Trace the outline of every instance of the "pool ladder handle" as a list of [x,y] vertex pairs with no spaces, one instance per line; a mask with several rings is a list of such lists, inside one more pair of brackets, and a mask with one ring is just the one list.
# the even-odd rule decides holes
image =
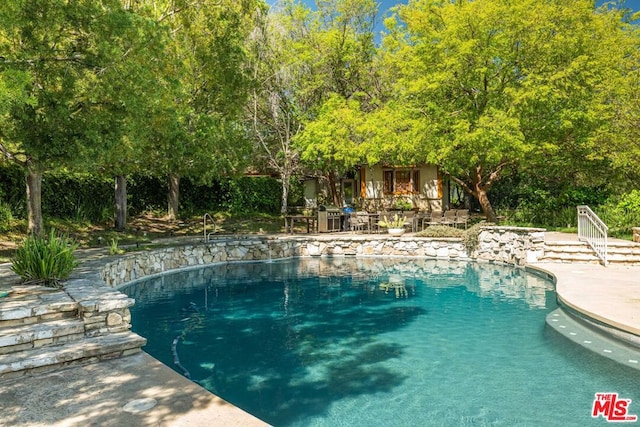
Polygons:
[[[210,214],[206,212],[203,216],[203,238],[205,243],[207,243],[210,239],[211,235],[215,234],[216,230],[216,224],[214,220]],[[207,217],[213,225],[213,231],[209,233],[207,233]]]

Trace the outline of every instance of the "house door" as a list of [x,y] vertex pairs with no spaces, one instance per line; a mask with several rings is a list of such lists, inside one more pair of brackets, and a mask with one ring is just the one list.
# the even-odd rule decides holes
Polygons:
[[353,205],[355,200],[354,200],[356,192],[355,180],[351,179],[342,180],[342,191],[344,199],[344,203],[348,205]]

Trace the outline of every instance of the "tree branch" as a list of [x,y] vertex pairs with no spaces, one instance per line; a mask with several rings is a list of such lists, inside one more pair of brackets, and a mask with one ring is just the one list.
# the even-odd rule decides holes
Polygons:
[[[0,153],[8,160],[22,167],[27,167],[29,162],[28,163],[28,159],[23,153],[15,154],[10,152],[4,145],[0,143]],[[21,160],[16,156],[25,156],[25,160]]]

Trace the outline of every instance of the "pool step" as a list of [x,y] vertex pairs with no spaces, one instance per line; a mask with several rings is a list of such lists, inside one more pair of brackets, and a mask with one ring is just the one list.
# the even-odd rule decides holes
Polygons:
[[589,326],[584,320],[580,321],[560,307],[547,315],[546,322],[549,326],[560,334],[576,344],[607,358],[611,359],[621,364],[640,370],[640,344],[638,337],[628,335],[616,330],[608,330],[605,332],[600,331],[597,326]]
[[68,366],[95,362],[101,360],[116,358],[139,352],[141,347],[146,343],[145,339],[132,332],[114,334],[72,341],[59,345],[50,345],[35,349],[26,350],[0,355],[0,380],[12,379],[27,374],[35,374],[63,368]]
[[[577,263],[592,263],[597,264],[601,262],[592,249],[586,242],[576,241],[557,241],[553,242],[545,242],[544,256],[540,258],[540,262]],[[640,244],[629,242],[619,242],[608,242],[607,249],[607,258],[610,263],[622,265],[640,265]]]

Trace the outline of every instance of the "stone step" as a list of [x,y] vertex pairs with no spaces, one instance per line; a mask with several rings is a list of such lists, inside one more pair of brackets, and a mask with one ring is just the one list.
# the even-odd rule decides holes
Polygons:
[[68,319],[53,320],[43,323],[17,325],[15,326],[8,326],[0,328],[0,354],[6,354],[49,345],[57,345],[70,341],[84,338],[85,327],[84,322],[79,319],[73,318]]
[[0,355],[0,380],[6,380],[26,375],[35,374],[47,371],[60,369],[72,365],[88,363],[125,356],[136,353],[146,344],[146,339],[129,331],[120,333],[84,339],[80,341],[74,341],[55,346],[49,346]]
[[[566,241],[564,242],[561,241],[557,242],[549,242],[545,243],[545,255],[539,260],[550,262],[564,262],[568,263],[572,262],[583,263],[599,263],[599,260],[591,248],[586,242]],[[607,258],[610,263],[633,265],[640,265],[640,244],[629,242],[619,242],[609,242],[607,246]]]
[[24,325],[76,317],[79,309],[79,304],[75,301],[65,292],[61,290],[43,287],[22,285],[11,287],[10,294],[0,300],[0,328]]

